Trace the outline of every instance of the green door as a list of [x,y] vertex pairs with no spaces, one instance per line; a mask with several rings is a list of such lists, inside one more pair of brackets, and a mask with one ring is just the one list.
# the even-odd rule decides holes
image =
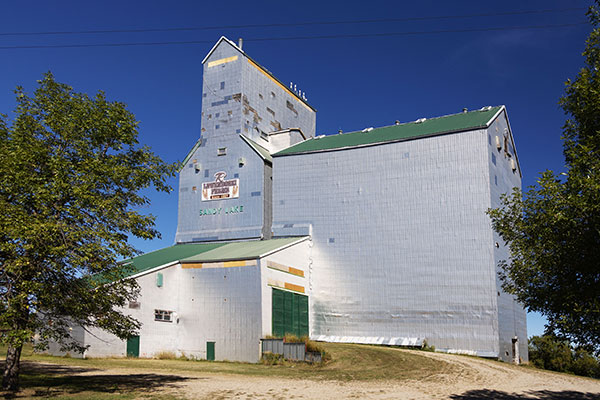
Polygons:
[[207,342],[207,346],[206,355],[207,353],[206,359],[209,360],[214,361],[215,359],[215,342]]
[[303,295],[276,289],[272,289],[272,335],[282,337],[286,334],[292,334],[300,337],[308,335],[309,330],[308,321],[308,296]]
[[133,336],[127,339],[127,343],[126,352],[128,357],[139,357],[139,351],[140,337],[138,336]]

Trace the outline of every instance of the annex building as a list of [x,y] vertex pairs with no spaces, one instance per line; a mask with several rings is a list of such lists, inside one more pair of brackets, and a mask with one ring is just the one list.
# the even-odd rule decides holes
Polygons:
[[521,171],[505,106],[499,106],[342,134],[315,136],[316,111],[301,95],[278,80],[234,43],[222,37],[203,60],[203,86],[201,135],[181,164],[179,183],[178,226],[174,245],[130,260],[141,288],[139,300],[129,305],[128,311],[143,324],[138,336],[125,342],[102,332],[73,331],[81,341],[90,346],[85,355],[131,355],[149,357],[164,351],[205,359],[255,361],[260,357],[259,340],[267,335],[297,334],[323,341],[418,346],[425,341],[439,350],[512,360],[527,359],[526,313],[513,297],[503,292],[497,274],[497,262],[510,254],[491,227],[486,209],[499,206],[500,195],[521,186]]

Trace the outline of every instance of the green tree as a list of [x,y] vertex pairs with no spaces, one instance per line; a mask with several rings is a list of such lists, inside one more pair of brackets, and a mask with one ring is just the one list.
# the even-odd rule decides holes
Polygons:
[[45,348],[50,340],[61,343],[63,350],[84,351],[82,345],[73,340],[69,327],[73,324],[104,329],[121,338],[127,338],[139,328],[139,323],[118,309],[137,296],[139,289],[134,280],[126,279],[128,271],[117,260],[135,255],[136,251],[128,242],[129,235],[147,239],[158,237],[160,233],[154,227],[154,216],[142,214],[138,209],[149,204],[149,199],[140,193],[141,189],[152,186],[159,191],[171,191],[166,179],[174,174],[174,166],[166,164],[147,147],[138,145],[138,123],[123,103],[108,101],[102,91],[92,98],[58,82],[49,72],[43,78],[32,97],[19,87],[15,90],[17,105],[12,125],[5,115],[0,116],[0,328],[0,340],[8,346],[2,385],[4,389],[14,390],[18,389],[20,357],[23,344],[36,335],[36,347]]
[[510,260],[501,261],[503,289],[515,295],[530,311],[540,312],[548,318],[547,331],[600,352],[600,71],[600,33],[598,26],[600,15],[596,4],[589,9],[588,15],[594,28],[587,41],[584,53],[585,64],[574,81],[566,81],[566,94],[559,102],[567,116],[563,137],[566,172],[559,174],[549,171],[543,172],[536,185],[523,194],[517,190],[503,199],[501,208],[488,211],[494,228],[510,247]]

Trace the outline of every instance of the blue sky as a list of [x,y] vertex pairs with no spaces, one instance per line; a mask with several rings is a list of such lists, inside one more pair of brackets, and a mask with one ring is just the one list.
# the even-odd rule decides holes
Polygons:
[[[15,46],[190,41],[204,42],[196,44],[109,47],[22,49],[0,49],[0,112],[10,114],[15,105],[13,91],[18,84],[32,92],[43,73],[51,70],[58,80],[90,94],[104,89],[109,99],[124,102],[140,121],[140,141],[151,146],[167,162],[181,161],[200,135],[202,59],[219,37],[244,38],[244,50],[284,82],[295,82],[317,110],[317,134],[350,131],[454,113],[489,105],[506,104],[523,173],[523,186],[534,184],[539,172],[548,169],[559,171],[564,168],[560,136],[565,117],[557,104],[566,80],[574,77],[583,64],[581,53],[591,26],[584,24],[557,28],[469,31],[475,29],[576,24],[586,21],[583,10],[565,10],[588,7],[592,2],[581,0],[559,1],[444,1],[394,2],[389,1],[297,2],[99,1],[15,1],[3,4],[0,33],[58,31],[111,30],[187,27],[217,27],[221,28],[185,31],[59,35],[0,35],[0,47]],[[173,244],[177,217],[177,190],[170,195],[147,192],[153,201],[148,211],[157,216],[157,225],[162,234],[161,240],[133,242],[140,250],[149,251]],[[475,15],[479,17],[450,18],[321,25],[286,25],[295,23],[418,18]],[[382,34],[386,36],[325,39],[259,41],[251,39],[341,35]],[[544,319],[532,313],[528,321],[529,335],[542,333]],[[563,10],[515,15],[480,15],[551,9]],[[251,24],[257,27],[234,28],[230,26]],[[421,34],[396,34],[404,32],[430,32]],[[172,186],[177,189],[177,179],[172,179]],[[461,30],[466,32],[431,32]]]

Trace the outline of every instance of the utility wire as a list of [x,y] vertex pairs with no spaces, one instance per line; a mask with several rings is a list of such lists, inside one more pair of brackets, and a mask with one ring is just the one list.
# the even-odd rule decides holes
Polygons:
[[[419,31],[392,32],[384,33],[356,34],[325,35],[313,36],[277,37],[269,37],[244,39],[244,42],[284,41],[297,40],[334,39],[357,38],[404,36],[433,34],[501,31],[517,30],[546,29],[572,27],[584,25],[588,25],[588,21],[567,24],[551,25],[518,26],[508,27],[498,27],[467,29]],[[214,43],[214,40],[196,40],[194,41],[175,41],[153,42],[108,43],[88,44],[41,45],[0,46],[0,50],[19,49],[69,48],[108,47],[143,46],[172,45],[204,44],[209,43]]]
[[374,19],[335,21],[320,21],[289,23],[261,24],[231,25],[198,27],[146,28],[148,29],[122,29],[100,30],[62,31],[19,32],[0,32],[0,36],[24,36],[47,35],[99,34],[112,33],[136,33],[159,32],[190,31],[218,30],[229,29],[252,28],[286,27],[297,26],[324,25],[356,24],[418,21],[452,19],[459,19],[479,17],[507,16],[552,13],[557,13],[571,11],[580,11],[588,9],[584,7],[574,7],[572,8],[552,9],[517,11],[494,13],[488,13],[457,15],[414,17]]

